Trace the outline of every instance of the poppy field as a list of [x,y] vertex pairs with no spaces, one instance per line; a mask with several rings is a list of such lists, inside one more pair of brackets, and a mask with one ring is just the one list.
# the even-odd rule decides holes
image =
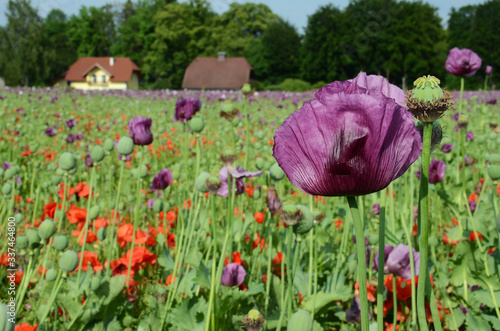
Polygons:
[[[500,132],[496,90],[442,92],[437,78],[428,76],[418,79],[409,95],[380,76],[361,74],[348,81],[334,82],[312,93],[254,92],[247,85],[240,91],[169,91],[84,92],[44,89],[10,88],[0,91],[2,184],[0,258],[1,330],[241,330],[422,330],[500,330]],[[454,73],[466,81],[471,71]]]

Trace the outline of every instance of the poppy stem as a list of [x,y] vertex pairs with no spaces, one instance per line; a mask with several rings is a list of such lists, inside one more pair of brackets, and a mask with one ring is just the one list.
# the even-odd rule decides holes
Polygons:
[[426,281],[427,275],[428,253],[428,239],[429,235],[428,212],[428,193],[429,163],[431,148],[431,138],[433,123],[424,123],[423,134],[422,162],[421,173],[420,207],[419,211],[421,231],[420,234],[420,263],[417,296],[417,310],[419,323],[421,331],[427,331],[428,327],[426,318],[425,305]]
[[[368,307],[367,290],[366,267],[366,256],[364,236],[364,230],[360,216],[358,205],[355,196],[347,196],[347,200],[350,208],[351,216],[353,221],[356,238],[356,243],[358,262],[358,277],[360,297],[361,315],[361,331],[369,331],[369,316]],[[343,230],[347,232],[347,229]]]
[[380,208],[379,235],[378,244],[379,248],[378,265],[378,272],[377,303],[377,327],[378,331],[383,331],[384,329],[383,313],[384,295],[384,275],[385,253],[385,237],[386,215],[386,198],[385,189],[381,193]]

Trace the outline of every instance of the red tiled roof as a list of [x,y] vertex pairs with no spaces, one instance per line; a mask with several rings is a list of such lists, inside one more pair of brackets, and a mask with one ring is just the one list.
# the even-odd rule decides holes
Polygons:
[[226,57],[223,61],[219,61],[217,57],[197,57],[186,69],[182,85],[182,88],[198,88],[221,89],[238,89],[242,87],[244,83],[248,83],[250,78],[250,72],[252,68],[248,61],[243,57]]
[[114,58],[114,63],[112,67],[110,64],[110,57],[82,57],[76,61],[73,65],[71,65],[65,77],[65,81],[85,81],[85,75],[92,69],[97,66],[100,67],[111,75],[110,81],[117,82],[126,82],[130,81],[132,73],[135,71],[140,71],[140,69],[130,58]]

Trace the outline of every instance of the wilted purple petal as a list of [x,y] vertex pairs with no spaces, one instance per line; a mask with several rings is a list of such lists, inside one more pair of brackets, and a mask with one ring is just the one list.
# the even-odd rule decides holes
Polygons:
[[241,285],[244,281],[246,276],[246,272],[243,266],[240,265],[235,263],[229,263],[223,270],[221,280],[221,284],[228,287],[237,286]]

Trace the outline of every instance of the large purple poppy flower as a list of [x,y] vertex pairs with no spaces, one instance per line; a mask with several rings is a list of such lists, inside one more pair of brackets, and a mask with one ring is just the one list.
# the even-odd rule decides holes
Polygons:
[[412,116],[400,103],[404,98],[404,92],[381,77],[361,73],[352,81],[334,82],[324,87],[317,92],[314,100],[306,101],[302,108],[294,112],[275,132],[274,156],[292,183],[303,191],[312,195],[331,196],[351,196],[364,195],[382,190],[392,181],[401,176],[418,157],[422,148],[422,142]]
[[473,76],[481,66],[482,62],[480,57],[476,53],[469,49],[458,49],[457,47],[453,47],[449,52],[445,65],[446,70],[452,74],[456,76],[467,76],[465,77]]
[[153,178],[153,182],[150,188],[150,190],[163,190],[169,186],[172,183],[173,179],[172,174],[170,170],[166,168],[164,168]]
[[446,167],[446,163],[443,161],[438,161],[433,158],[430,164],[429,169],[429,183],[435,184],[440,182],[443,181],[445,174]]
[[147,118],[140,116],[138,116],[131,119],[128,124],[129,133],[133,140],[135,145],[150,145],[153,141],[153,136],[151,130],[152,120],[151,118]]
[[228,287],[237,286],[241,285],[244,281],[246,276],[246,272],[243,266],[240,265],[235,263],[229,263],[223,270],[221,280],[221,284]]
[[217,193],[219,196],[228,197],[229,193],[228,178],[228,173],[231,177],[236,179],[236,185],[235,195],[242,194],[245,190],[245,184],[243,178],[246,178],[260,176],[262,173],[262,171],[253,172],[245,171],[243,167],[239,166],[235,169],[234,168],[225,166],[219,172],[219,178],[221,182],[221,185]]
[[[409,255],[409,245],[399,244],[389,253],[386,262],[384,269],[384,271],[386,267],[388,272],[406,279],[411,279],[411,267]],[[420,254],[413,249],[414,267],[415,273],[415,277],[419,275],[420,258]]]
[[197,112],[201,109],[201,101],[197,98],[187,98],[185,99],[181,99],[177,101],[175,108],[174,121],[181,121],[186,122],[190,120],[194,115]]

